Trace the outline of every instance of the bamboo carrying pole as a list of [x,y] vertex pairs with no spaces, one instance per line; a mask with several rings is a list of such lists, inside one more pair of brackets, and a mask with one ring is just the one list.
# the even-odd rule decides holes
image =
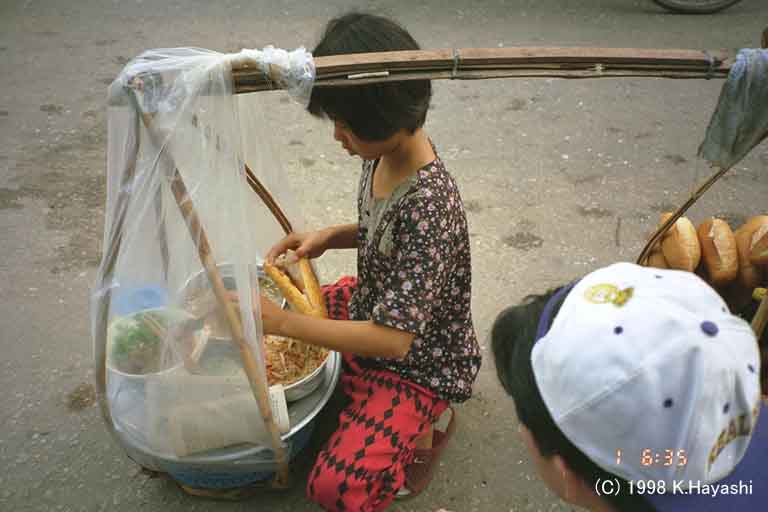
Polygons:
[[[184,219],[191,237],[198,251],[198,255],[206,273],[220,307],[224,310],[227,323],[231,331],[233,340],[238,347],[244,369],[264,422],[269,432],[277,464],[277,471],[273,485],[278,488],[288,487],[289,475],[288,458],[282,442],[281,436],[272,413],[267,389],[259,378],[258,366],[250,345],[246,339],[236,306],[229,300],[227,291],[215,261],[207,236],[198,216],[181,174],[167,151],[167,145],[160,145],[162,157],[167,161],[169,168],[174,169],[171,184],[171,190]],[[150,136],[156,136],[151,126],[152,118],[149,114],[141,113],[142,120]]]
[[[568,48],[526,47],[522,48],[472,48],[385,52],[318,57],[314,59],[316,75],[313,87],[345,86],[408,80],[442,79],[533,78],[549,77],[572,78],[647,77],[678,78],[725,78],[730,70],[731,60],[730,53],[723,51],[712,51],[617,48]],[[273,76],[280,71],[271,67],[272,76],[268,76],[252,65],[242,65],[233,69],[234,88],[236,93],[244,93],[285,88],[281,76]]]

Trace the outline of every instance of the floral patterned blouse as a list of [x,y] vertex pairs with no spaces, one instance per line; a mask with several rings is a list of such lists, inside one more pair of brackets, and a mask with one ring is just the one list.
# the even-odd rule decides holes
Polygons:
[[409,352],[404,359],[364,358],[363,363],[393,371],[414,382],[432,390],[443,399],[455,402],[465,401],[471,396],[472,386],[480,367],[481,356],[471,316],[471,270],[470,247],[466,217],[457,186],[441,160],[437,159],[414,173],[410,180],[398,186],[388,199],[373,198],[372,187],[376,161],[364,161],[358,194],[359,229],[358,234],[358,286],[350,301],[350,318],[354,320],[372,320],[377,324],[393,327],[416,335]]

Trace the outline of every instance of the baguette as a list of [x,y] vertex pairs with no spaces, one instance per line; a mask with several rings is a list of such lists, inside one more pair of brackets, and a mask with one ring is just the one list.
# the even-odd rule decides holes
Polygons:
[[298,267],[298,261],[299,259],[292,250],[288,250],[287,252],[278,257],[275,261],[275,266],[286,274],[301,293],[305,293],[305,286],[303,281],[301,272]]
[[752,241],[754,233],[766,222],[768,222],[768,216],[758,216],[750,219],[737,230],[735,234],[739,259],[739,280],[744,287],[751,290],[761,285],[764,277],[764,269],[753,264],[751,260]]
[[750,262],[757,265],[768,265],[768,221],[760,226],[753,234],[750,249]]
[[304,296],[291,281],[289,277],[283,273],[275,266],[265,262],[264,265],[264,270],[278,288],[290,305],[298,312],[309,315],[313,314],[313,308]]
[[323,318],[327,318],[327,312],[323,295],[317,278],[309,260],[305,258],[300,258],[298,263],[301,273],[302,280],[305,286],[309,302],[315,314]]
[[716,287],[722,286],[734,280],[738,274],[738,254],[735,237],[729,225],[725,221],[713,217],[707,220],[700,225],[697,232],[701,248],[702,257],[709,282]]
[[[662,239],[661,245],[663,254],[670,268],[692,272],[697,268],[701,259],[701,250],[695,228],[689,219],[685,217],[680,217],[670,228]],[[662,215],[662,225],[672,214],[668,213]]]

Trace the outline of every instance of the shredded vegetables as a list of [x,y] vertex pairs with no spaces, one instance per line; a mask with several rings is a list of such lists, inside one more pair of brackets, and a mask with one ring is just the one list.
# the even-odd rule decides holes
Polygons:
[[289,385],[301,379],[316,370],[325,360],[328,355],[328,350],[303,343],[297,340],[276,336],[266,335],[264,339],[266,354],[267,377],[269,385],[278,384]]

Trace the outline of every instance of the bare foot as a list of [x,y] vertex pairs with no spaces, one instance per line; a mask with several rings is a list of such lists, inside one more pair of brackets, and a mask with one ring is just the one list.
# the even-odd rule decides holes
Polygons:
[[434,427],[430,426],[426,432],[416,439],[415,448],[418,449],[431,449],[432,446]]

